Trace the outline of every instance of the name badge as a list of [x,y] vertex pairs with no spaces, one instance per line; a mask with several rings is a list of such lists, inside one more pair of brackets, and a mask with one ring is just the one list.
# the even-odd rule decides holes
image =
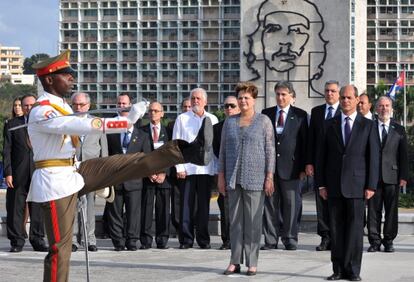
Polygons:
[[154,145],[154,149],[157,149],[163,145],[164,145],[164,142],[162,141],[158,141],[160,142],[155,142]]
[[276,133],[278,134],[282,134],[284,128],[282,127],[276,127]]

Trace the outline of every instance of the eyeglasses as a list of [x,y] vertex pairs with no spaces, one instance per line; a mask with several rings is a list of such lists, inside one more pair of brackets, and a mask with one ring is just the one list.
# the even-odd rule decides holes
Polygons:
[[150,109],[149,108],[148,112],[152,112],[157,113],[162,112],[162,110]]
[[90,103],[72,103],[73,108],[74,107],[79,106],[79,107],[83,107],[89,104]]
[[236,105],[232,103],[226,103],[225,105],[224,103],[224,108],[227,109],[232,108],[232,109],[236,108]]

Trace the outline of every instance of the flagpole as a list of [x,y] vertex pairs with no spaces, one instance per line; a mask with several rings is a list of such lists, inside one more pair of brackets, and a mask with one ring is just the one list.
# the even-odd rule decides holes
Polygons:
[[407,92],[406,79],[405,64],[403,64],[403,70],[404,92],[404,122],[404,126],[405,130],[407,126],[407,103],[406,98]]

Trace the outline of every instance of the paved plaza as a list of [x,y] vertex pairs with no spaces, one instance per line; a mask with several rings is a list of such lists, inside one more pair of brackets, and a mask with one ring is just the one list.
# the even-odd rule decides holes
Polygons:
[[[220,280],[231,281],[322,281],[332,273],[329,252],[316,252],[315,247],[321,241],[314,231],[315,222],[307,228],[301,227],[305,232],[300,233],[298,251],[286,251],[282,249],[267,251],[260,251],[257,276],[248,278],[245,274],[246,268],[242,268],[242,274],[227,277],[221,274],[229,263],[230,251],[221,251],[216,249],[222,244],[219,236],[212,236],[212,250],[202,250],[197,247],[187,250],[179,250],[177,238],[171,238],[169,244],[170,248],[166,250],[151,249],[146,250],[115,252],[110,239],[98,239],[97,243],[99,251],[95,253],[90,253],[90,281],[119,281],[216,281]],[[368,243],[365,239],[361,276],[364,281],[382,282],[399,281],[414,282],[414,235],[399,235],[395,242],[396,253],[367,253]],[[9,253],[9,241],[4,234],[0,239],[0,281],[14,282],[27,281],[42,281],[44,253],[34,252],[27,240],[23,253]],[[85,255],[83,248],[72,254],[71,263],[70,281],[86,281]],[[309,218],[310,222],[314,220],[314,200],[312,194],[306,193],[303,198],[305,219]],[[414,222],[413,210],[400,210],[400,217],[408,223]],[[5,216],[4,202],[5,194],[3,190],[0,194],[0,215]],[[97,205],[97,214],[102,213],[104,202],[98,198]],[[218,212],[217,203],[212,201],[211,210],[213,214]],[[400,230],[405,234],[413,234],[411,227]]]
[[[173,238],[169,244],[170,248],[166,250],[151,249],[146,250],[115,252],[109,239],[103,240],[98,240],[99,252],[90,254],[90,281],[216,281],[220,280],[233,281],[322,281],[326,276],[331,275],[330,252],[316,252],[314,248],[319,240],[316,235],[300,233],[299,250],[295,251],[276,250],[260,252],[257,276],[249,278],[244,274],[246,269],[242,267],[242,274],[226,277],[221,274],[229,262],[230,251],[221,251],[216,249],[220,246],[220,239],[217,235],[212,237],[212,250],[202,250],[197,248],[186,250],[179,250],[177,239]],[[386,282],[393,281],[414,281],[414,236],[398,236],[395,243],[396,253],[368,253],[364,251],[361,276],[364,281]],[[33,252],[30,246],[25,246],[23,253],[9,253],[9,242],[3,235],[0,239],[0,281],[41,281],[44,253]],[[86,281],[85,255],[81,249],[72,254],[71,265],[70,281]]]

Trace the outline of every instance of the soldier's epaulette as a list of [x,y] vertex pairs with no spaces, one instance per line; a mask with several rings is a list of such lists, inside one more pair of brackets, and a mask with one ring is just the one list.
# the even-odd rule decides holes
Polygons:
[[33,106],[34,107],[38,106],[42,106],[51,105],[50,101],[48,100],[42,100],[42,101],[34,103]]

